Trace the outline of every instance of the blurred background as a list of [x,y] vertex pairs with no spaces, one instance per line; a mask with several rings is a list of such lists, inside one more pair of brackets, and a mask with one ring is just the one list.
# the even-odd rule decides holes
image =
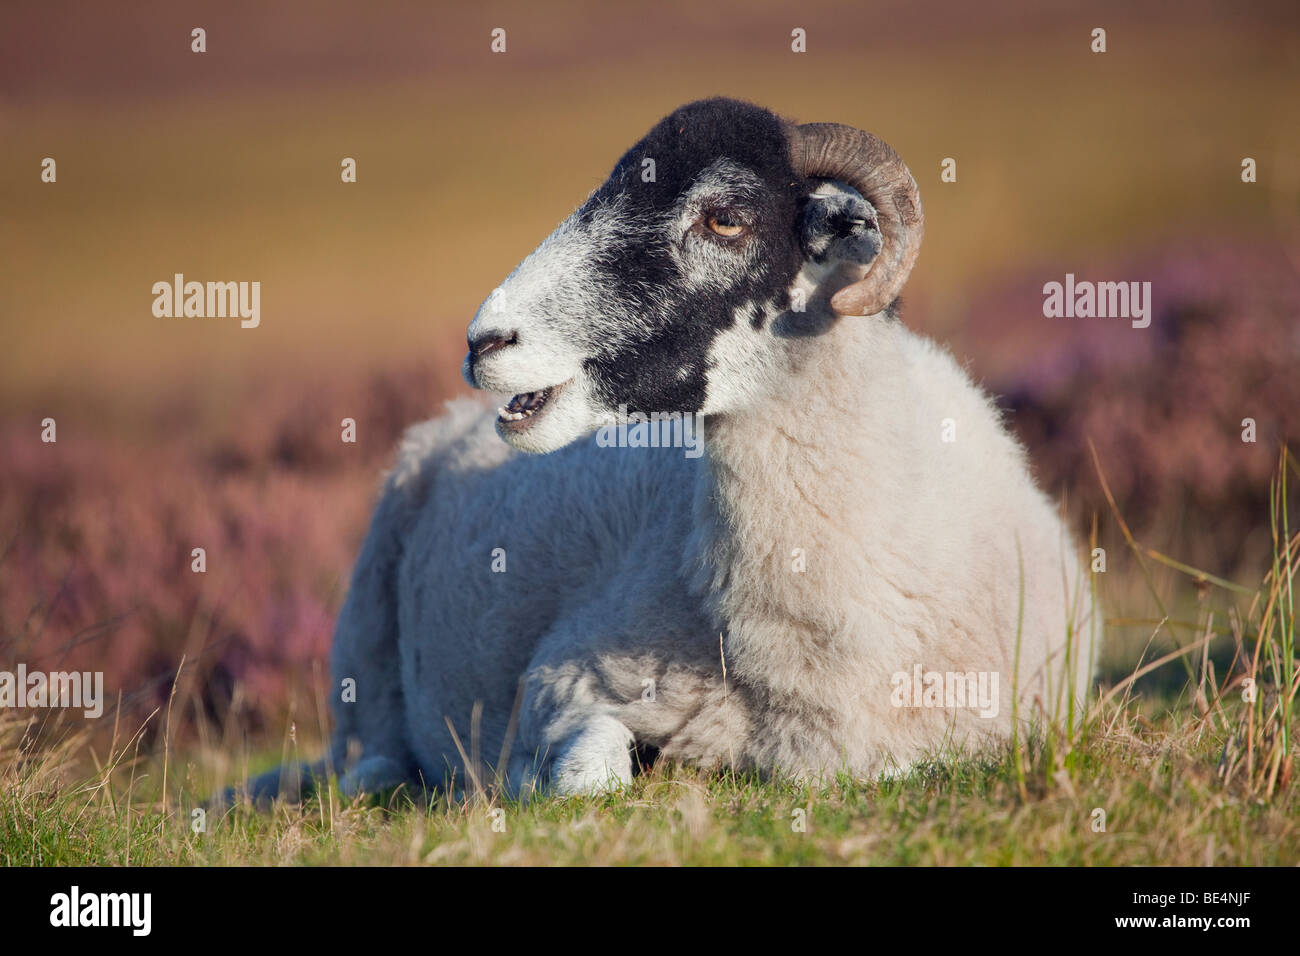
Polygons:
[[[1268,488],[1282,440],[1300,438],[1300,13],[1294,2],[840,3],[467,4],[136,0],[127,4],[9,3],[0,12],[0,664],[105,670],[106,687],[143,712],[165,702],[183,654],[196,716],[277,729],[294,701],[319,695],[333,623],[380,478],[401,429],[467,389],[458,377],[466,324],[489,291],[604,178],[621,153],[677,104],[717,93],[750,99],[800,121],[841,121],[878,132],[909,162],[924,195],[928,237],[905,296],[905,322],[947,343],[995,395],[1028,447],[1041,480],[1086,537],[1095,515],[1112,574],[1133,576],[1087,449],[1092,440],[1121,510],[1140,540],[1201,569],[1250,583],[1269,558]],[[261,282],[261,327],[241,330],[238,320],[155,318],[151,285],[178,272],[190,279]],[[1080,279],[1152,282],[1154,322],[1043,318],[1041,286],[1070,272]],[[1111,671],[1132,663],[1118,627]],[[206,548],[207,573],[191,573],[191,548]],[[357,444],[340,442],[342,418],[357,420]],[[57,444],[40,442],[43,418],[57,419]],[[340,183],[342,158],[356,159],[357,183]],[[57,159],[57,183],[40,181],[42,158]],[[192,28],[205,28],[207,52],[191,53]],[[506,53],[491,53],[491,30],[506,30]],[[956,183],[940,182],[943,159],[956,159]],[[1243,158],[1256,160],[1258,182],[1242,183]],[[1240,440],[1245,417],[1257,421],[1257,443]],[[806,30],[806,54],[790,50],[794,28]],[[1106,53],[1091,52],[1096,27],[1106,30]],[[1116,615],[1131,611],[1117,583]]]

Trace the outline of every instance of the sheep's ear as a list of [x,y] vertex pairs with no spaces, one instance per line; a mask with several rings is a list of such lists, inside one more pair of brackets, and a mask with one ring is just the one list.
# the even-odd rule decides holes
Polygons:
[[801,247],[807,258],[819,264],[831,260],[868,266],[880,252],[882,239],[874,207],[853,189],[836,185],[833,189],[822,188],[808,198],[801,217]]

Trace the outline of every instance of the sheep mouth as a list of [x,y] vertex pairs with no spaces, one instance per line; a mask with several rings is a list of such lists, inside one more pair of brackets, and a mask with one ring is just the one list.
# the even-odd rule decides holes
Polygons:
[[517,432],[532,427],[550,408],[567,383],[567,382],[534,391],[517,394],[506,405],[499,408],[497,421],[504,429]]

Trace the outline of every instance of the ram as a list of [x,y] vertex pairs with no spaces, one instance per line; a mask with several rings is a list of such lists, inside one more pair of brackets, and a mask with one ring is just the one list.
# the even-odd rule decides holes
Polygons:
[[[638,748],[671,760],[798,776],[893,773],[921,759],[1007,737],[1014,724],[1062,715],[1088,691],[1097,623],[1076,547],[993,404],[946,352],[899,321],[898,296],[918,254],[924,220],[918,188],[900,157],[876,136],[838,124],[795,125],[749,103],[715,98],[676,109],[621,158],[606,181],[508,276],[470,322],[463,374],[472,386],[511,397],[496,411],[470,398],[451,403],[442,418],[409,429],[377,507],[337,627],[331,666],[336,688],[334,740],[325,761],[260,776],[247,786],[255,798],[296,791],[334,770],[347,794],[418,782],[437,787],[491,779],[513,792],[589,792],[629,781]],[[595,439],[610,422],[658,414],[703,415],[704,454]],[[961,698],[928,685],[929,674],[964,682]],[[966,698],[1001,687],[1000,704]]]

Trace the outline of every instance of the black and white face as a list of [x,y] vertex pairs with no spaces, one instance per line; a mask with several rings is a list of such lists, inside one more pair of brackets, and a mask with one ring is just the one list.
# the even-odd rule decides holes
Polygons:
[[715,99],[687,105],[666,118],[621,158],[606,183],[532,252],[482,305],[469,327],[464,376],[472,386],[513,395],[496,422],[501,437],[523,451],[544,452],[559,448],[612,420],[619,412],[716,414],[740,410],[777,386],[792,316],[806,316],[840,286],[860,276],[882,248],[874,209],[860,194],[843,184],[802,178],[793,171],[782,120],[764,109],[733,100]]

